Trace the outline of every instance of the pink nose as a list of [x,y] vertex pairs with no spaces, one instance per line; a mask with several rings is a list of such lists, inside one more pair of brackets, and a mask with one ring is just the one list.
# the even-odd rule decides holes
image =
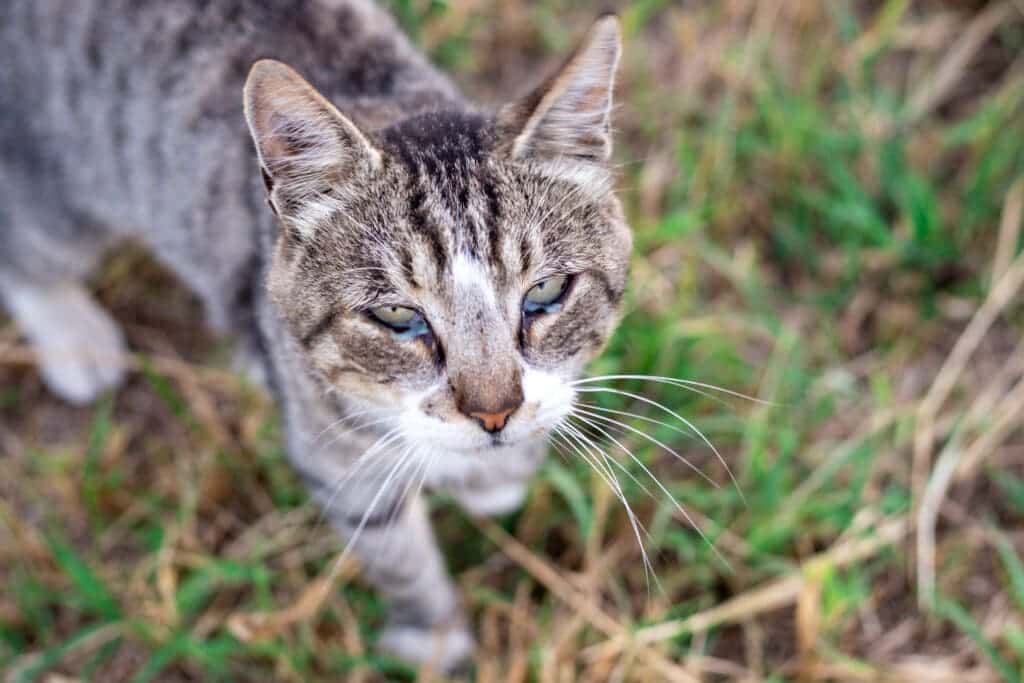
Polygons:
[[485,431],[492,433],[497,432],[504,428],[509,416],[514,412],[515,408],[509,408],[498,412],[471,412],[470,416],[479,422]]

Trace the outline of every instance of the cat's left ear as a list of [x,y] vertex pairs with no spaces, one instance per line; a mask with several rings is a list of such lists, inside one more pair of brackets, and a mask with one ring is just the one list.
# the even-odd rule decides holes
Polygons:
[[580,45],[556,74],[527,96],[502,108],[498,115],[498,124],[505,150],[511,157],[519,159],[536,158],[551,160],[565,158],[604,163],[611,155],[611,121],[612,97],[615,74],[621,53],[621,34],[618,18],[613,14],[606,14],[596,21]]

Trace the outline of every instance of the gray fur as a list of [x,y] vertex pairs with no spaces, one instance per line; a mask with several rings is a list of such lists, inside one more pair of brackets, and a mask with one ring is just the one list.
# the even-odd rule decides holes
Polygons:
[[[290,457],[362,563],[365,574],[397,607],[384,645],[412,659],[429,658],[435,645],[449,666],[468,653],[472,644],[416,488],[418,483],[449,490],[474,513],[496,514],[515,507],[544,454],[544,434],[566,414],[574,394],[568,383],[602,347],[617,320],[630,249],[630,234],[612,190],[609,170],[611,86],[620,45],[614,18],[602,18],[564,68],[534,92],[493,114],[474,110],[409,44],[384,12],[362,0],[193,2],[81,1],[72,13],[58,0],[16,0],[0,5],[0,36],[7,47],[0,86],[0,293],[42,355],[44,378],[69,400],[87,400],[119,379],[120,336],[78,283],[106,247],[128,237],[146,245],[201,297],[212,326],[238,336],[241,347],[257,357],[284,412]],[[379,306],[415,307],[429,323],[430,333],[407,339],[377,322],[368,311]],[[562,273],[573,277],[563,300],[541,314],[524,314],[523,297],[537,282]],[[240,98],[244,82],[249,140]]]

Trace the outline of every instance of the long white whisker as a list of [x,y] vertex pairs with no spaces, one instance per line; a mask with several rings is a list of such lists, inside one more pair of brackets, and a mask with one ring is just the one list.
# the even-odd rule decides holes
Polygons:
[[396,427],[382,436],[360,455],[354,463],[347,469],[333,486],[328,500],[323,504],[318,524],[321,522],[332,506],[334,501],[343,488],[364,465],[372,460],[372,456],[390,444],[402,437],[401,428]]
[[[654,500],[655,494],[631,472],[625,468],[613,458],[610,460],[636,485],[646,494]],[[567,421],[563,424],[563,428],[567,428],[579,432],[581,436],[586,436],[589,443],[594,444],[593,438],[578,425],[574,425]],[[627,450],[621,445],[616,442],[617,445],[624,450]]]
[[637,457],[627,448],[615,439],[605,430],[579,415],[575,415],[578,419],[596,429],[610,439],[624,451],[654,482],[691,526],[724,564],[731,569],[729,562],[725,559],[710,540],[685,509],[675,498],[662,483],[658,477]]
[[[586,454],[593,445],[580,435],[579,430],[565,422],[555,428],[554,433],[561,435],[568,445],[597,473],[613,492],[622,504],[637,541],[641,553],[645,571],[645,579],[649,587],[652,575],[657,583],[657,577],[641,537],[641,528],[645,536],[649,536],[647,531],[637,518],[630,505],[617,479],[608,464],[606,459],[603,469],[595,455],[593,462]],[[614,458],[610,460],[624,471],[626,471]],[[568,437],[576,441],[575,445]]]
[[665,427],[690,439],[696,439],[695,435],[691,432],[670,423],[627,411],[613,409],[607,408],[590,403],[576,401],[573,405],[584,407],[589,410],[594,410],[602,412],[620,415]]
[[[628,516],[635,535],[642,533],[649,542],[654,542],[651,534],[632,509],[625,492],[612,468],[614,466],[639,485],[641,489],[648,491],[629,470],[598,446],[592,438],[585,436],[576,428],[578,434],[584,438],[593,448],[595,459],[599,458],[615,485],[621,501],[628,512]],[[642,547],[645,570],[645,583],[650,594],[652,582],[663,593],[663,589],[646,547]]]
[[423,458],[414,444],[410,448],[411,458],[416,462],[411,475],[403,490],[402,495],[400,499],[401,503],[398,507],[403,509],[408,500],[418,496],[422,488],[426,476],[428,464],[428,458]]
[[397,460],[395,464],[391,467],[390,472],[377,491],[363,515],[355,531],[348,539],[345,547],[341,554],[336,561],[336,567],[341,565],[347,557],[352,547],[356,544],[381,497],[387,489],[391,481],[398,472],[403,467],[405,460],[405,456]]
[[328,432],[347,421],[372,412],[384,412],[383,409],[370,408],[368,409],[346,414],[322,429],[314,438],[311,443],[315,446],[318,440],[324,436]]
[[610,393],[623,395],[645,403],[664,411],[677,419],[693,430],[712,451],[726,470],[735,487],[743,503],[748,504],[735,476],[722,455],[709,439],[690,421],[676,412],[653,400],[631,392],[605,387],[588,387],[586,388],[576,388],[577,392]]
[[732,390],[698,381],[659,376],[623,374],[615,374],[582,378],[568,383],[573,386],[607,380],[617,380],[621,379],[632,380],[640,380],[672,385],[692,389],[696,387],[716,391],[732,396],[767,406],[777,406],[777,403],[754,397]]
[[437,451],[434,451],[425,459],[419,483],[414,494],[415,497],[419,497],[423,490],[429,475],[429,471],[437,457]]
[[[410,444],[399,458],[401,477],[406,479],[402,492],[396,500],[384,521],[385,526],[390,526],[404,510],[412,484],[416,480],[419,462],[416,456],[416,444]],[[389,535],[387,546],[389,550],[394,547],[393,544],[396,539],[395,535]]]
[[356,431],[364,429],[384,423],[386,423],[394,419],[393,414],[388,416],[350,427],[332,435],[330,440],[317,447],[319,451],[325,450],[332,446],[339,441],[345,436]]
[[[675,450],[650,435],[623,422],[580,408],[573,408],[572,414],[583,419],[580,415],[585,415],[603,422],[614,425],[638,435],[663,449],[668,452],[711,485],[717,488],[720,485]],[[610,438],[613,438],[606,432],[603,433]],[[587,420],[583,420],[589,424],[593,424]]]

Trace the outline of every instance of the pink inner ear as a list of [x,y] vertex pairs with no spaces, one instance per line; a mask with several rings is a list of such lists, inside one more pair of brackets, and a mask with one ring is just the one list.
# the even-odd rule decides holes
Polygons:
[[608,87],[600,85],[595,85],[587,90],[580,98],[580,109],[586,111],[590,111],[598,109],[603,110],[608,97]]
[[264,154],[270,160],[281,159],[288,156],[294,151],[290,149],[286,126],[283,123],[282,118],[278,115],[271,115],[267,117],[263,146]]

